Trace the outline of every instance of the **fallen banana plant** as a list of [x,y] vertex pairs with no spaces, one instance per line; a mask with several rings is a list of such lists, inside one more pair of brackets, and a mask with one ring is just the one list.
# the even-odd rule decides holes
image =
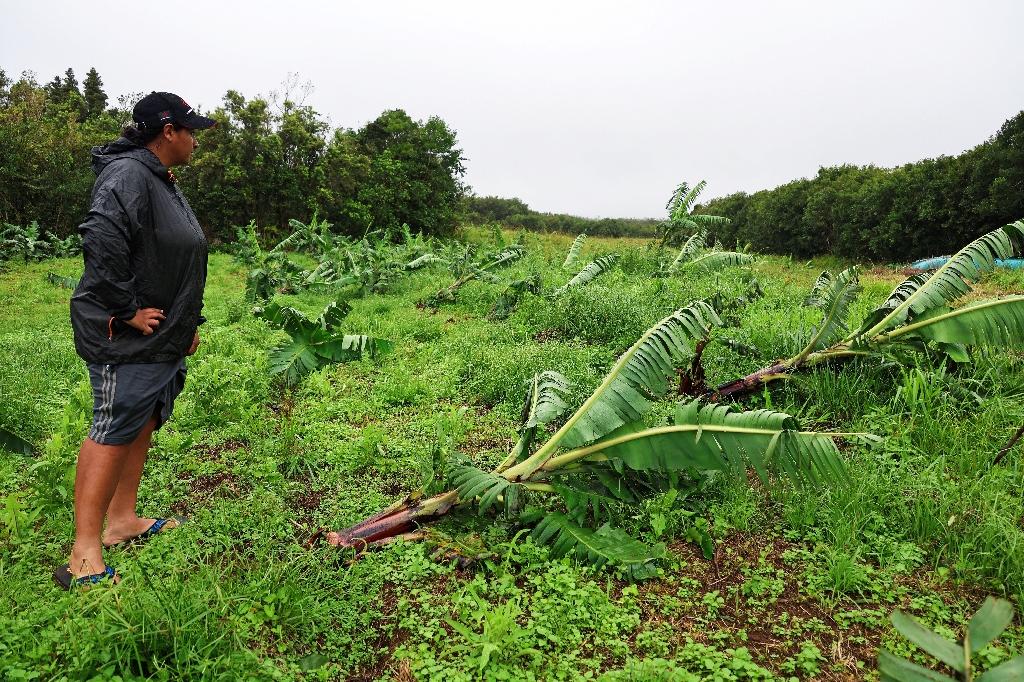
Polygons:
[[494,282],[499,280],[491,271],[510,265],[525,255],[525,248],[519,244],[513,244],[505,248],[482,264],[477,262],[472,263],[468,262],[469,249],[464,253],[463,258],[452,263],[452,269],[456,279],[453,283],[437,292],[426,301],[432,307],[436,307],[445,302],[453,301],[458,290],[467,283],[476,279],[481,279]]
[[393,347],[390,341],[363,335],[343,334],[336,328],[352,309],[345,301],[331,302],[315,320],[311,320],[294,308],[281,306],[275,302],[254,309],[254,314],[286,332],[291,338],[270,351],[270,370],[273,375],[282,375],[286,384],[293,385],[299,382],[303,376],[330,363],[353,361],[365,355],[373,356],[391,351]]
[[[436,480],[447,481],[449,489],[436,495],[429,487],[346,529],[326,534],[329,544],[360,550],[404,533],[456,509],[499,510],[532,527],[534,540],[552,543],[554,555],[572,554],[595,565],[618,564],[637,578],[652,574],[654,561],[665,554],[664,545],[646,545],[612,525],[618,507],[635,505],[648,497],[674,489],[693,490],[712,471],[744,478],[749,467],[768,486],[776,475],[804,486],[846,482],[846,470],[831,434],[800,431],[794,417],[766,410],[734,412],[730,407],[689,402],[678,405],[671,423],[650,428],[642,422],[653,403],[668,392],[675,367],[692,354],[692,345],[720,321],[712,307],[702,301],[676,311],[653,326],[619,358],[601,384],[540,447],[535,447],[545,428],[567,413],[568,380],[553,371],[536,374],[528,387],[518,440],[508,455],[492,472],[469,465],[452,466]],[[536,505],[541,495],[553,498],[544,506]]]
[[901,358],[911,353],[938,353],[958,362],[968,362],[967,346],[982,346],[1001,348],[1019,347],[1024,341],[1024,296],[1016,295],[977,302],[955,309],[950,306],[971,291],[970,283],[995,266],[995,260],[1010,258],[1024,246],[1024,221],[1019,220],[984,235],[967,245],[934,272],[913,275],[896,287],[884,303],[869,314],[852,331],[848,324],[849,311],[860,290],[857,267],[850,268],[834,276],[825,271],[818,279],[807,302],[823,311],[822,320],[803,349],[792,358],[784,359],[744,377],[721,385],[704,395],[705,399],[716,400],[753,391],[770,382],[785,377],[798,369],[854,358],[887,355]]
[[[487,318],[500,320],[508,318],[517,307],[526,293],[537,295],[543,293],[539,275],[532,275],[525,278],[511,282],[496,300]],[[612,253],[597,258],[582,269],[564,285],[553,290],[546,295],[550,298],[558,298],[570,290],[580,288],[587,285],[601,275],[613,269],[619,258],[619,254]]]

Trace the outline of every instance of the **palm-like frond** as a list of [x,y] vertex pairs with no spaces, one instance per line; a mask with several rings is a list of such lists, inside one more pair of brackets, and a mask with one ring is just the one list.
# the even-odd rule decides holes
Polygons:
[[682,182],[676,189],[666,206],[669,213],[670,219],[674,221],[683,217],[688,214],[699,196],[706,186],[706,180],[701,180],[694,187],[690,188],[686,182]]
[[290,338],[270,351],[270,374],[282,374],[287,384],[295,384],[305,375],[328,363],[350,361],[368,355],[372,357],[393,350],[391,341],[363,335],[339,334],[337,328],[352,308],[344,300],[329,303],[315,320],[310,320],[305,314],[291,307],[284,307],[273,301],[264,307],[253,310],[257,316],[284,330]]
[[663,472],[692,470],[732,472],[740,476],[750,465],[766,484],[769,480],[769,471],[781,474],[798,483],[847,482],[848,475],[831,434],[799,431],[799,424],[789,415],[764,409],[736,413],[727,405],[702,405],[698,400],[677,407],[674,425],[646,429],[637,423],[627,425],[594,444],[565,453],[548,461],[541,470],[554,471],[576,462],[598,459],[619,460],[631,469]]
[[587,284],[602,274],[612,269],[619,258],[618,254],[613,253],[598,258],[587,265],[570,280],[566,284],[552,292],[552,297],[557,297],[572,289],[581,287]]
[[521,415],[520,437],[507,458],[498,468],[499,472],[528,456],[537,431],[541,427],[561,417],[568,408],[563,396],[568,393],[571,387],[569,381],[561,374],[555,371],[547,370],[534,375],[529,382]]
[[588,529],[577,524],[564,514],[557,512],[546,512],[532,532],[531,537],[539,544],[552,544],[551,553],[557,557],[573,554],[582,560],[597,566],[608,564],[621,566],[637,574],[644,574],[643,568],[666,554],[664,545],[649,546],[633,538],[621,530],[613,528],[607,524],[596,530]]
[[725,225],[729,224],[731,221],[728,217],[703,214],[691,214],[687,217],[692,221],[697,224],[698,227],[705,230],[711,227]]
[[623,500],[601,485],[594,485],[587,481],[580,480],[574,476],[553,484],[552,488],[565,504],[568,516],[577,523],[600,523],[604,521],[611,521],[616,515],[615,510],[622,504]]
[[59,287],[67,289],[75,289],[78,285],[80,280],[81,279],[69,276],[62,276],[52,272],[47,273],[47,281]]
[[431,253],[426,253],[405,264],[404,269],[408,271],[412,271],[420,269],[434,263],[441,262],[443,259],[435,254]]
[[712,324],[722,324],[717,314],[705,301],[698,301],[669,315],[646,332],[621,356],[600,385],[583,404],[566,422],[534,455],[507,471],[505,476],[512,478],[529,476],[559,447],[577,447],[602,437],[623,425],[637,420],[649,409],[651,402],[666,392],[674,369],[686,355],[692,352],[691,341],[705,337]]
[[810,293],[803,303],[806,306],[822,308],[822,296],[824,292],[828,290],[834,279],[834,277],[830,271],[824,270],[819,276],[815,282]]
[[969,283],[978,280],[982,273],[993,268],[997,259],[1011,258],[1024,240],[1024,221],[1017,221],[986,234],[967,245],[929,276],[914,275],[897,287],[883,306],[867,317],[857,332],[857,336],[871,337],[913,319],[931,309],[948,305],[972,290]]
[[739,252],[721,251],[713,251],[698,256],[680,266],[676,271],[691,273],[706,273],[718,271],[728,267],[743,266],[751,263],[755,260],[752,255]]
[[675,258],[667,269],[668,274],[676,272],[681,265],[693,259],[694,256],[706,247],[706,233],[702,231],[698,231],[691,235],[683,245]]
[[480,270],[485,271],[506,266],[522,258],[525,254],[525,249],[522,245],[514,244],[505,248],[495,255],[486,263],[478,266]]
[[323,357],[336,362],[356,360],[365,355],[373,358],[393,351],[394,346],[391,341],[366,335],[346,334],[338,338],[332,338],[316,345],[317,353]]
[[478,511],[481,515],[500,502],[507,512],[519,508],[519,496],[520,486],[507,480],[496,473],[484,471],[472,466],[459,466],[452,471],[451,481],[458,493],[459,500],[463,502],[474,502],[479,496]]
[[582,233],[575,238],[575,239],[569,250],[565,260],[562,265],[562,269],[568,269],[574,266],[578,260],[584,243],[586,241],[587,237],[586,233]]
[[851,304],[855,301],[861,290],[856,265],[833,277],[827,271],[821,274],[808,300],[814,306],[823,310],[823,318],[809,342],[791,364],[798,365],[812,352],[822,349],[835,343],[847,330],[847,320]]
[[1017,295],[995,300],[984,301],[954,310],[941,308],[932,312],[937,313],[919,316],[913,323],[899,327],[878,339],[886,341],[918,338],[941,343],[987,346],[1019,346],[1024,343],[1024,296]]

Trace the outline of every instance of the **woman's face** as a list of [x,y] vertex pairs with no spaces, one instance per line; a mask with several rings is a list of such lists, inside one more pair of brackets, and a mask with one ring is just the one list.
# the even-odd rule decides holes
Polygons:
[[171,123],[164,126],[163,135],[162,156],[166,156],[165,165],[169,167],[187,164],[190,160],[194,149],[198,147],[198,143],[192,130],[183,127],[176,129]]

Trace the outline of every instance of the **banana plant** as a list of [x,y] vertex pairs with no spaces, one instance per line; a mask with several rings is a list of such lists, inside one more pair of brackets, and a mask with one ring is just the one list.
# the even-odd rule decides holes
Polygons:
[[565,259],[562,265],[562,269],[569,270],[577,263],[584,244],[587,238],[586,233],[580,233],[575,239],[569,250]]
[[1010,682],[1024,679],[1024,656],[1018,656],[976,676],[972,660],[974,656],[1006,629],[1014,618],[1014,609],[1008,601],[989,597],[972,617],[965,628],[963,640],[954,642],[923,626],[913,618],[896,609],[890,618],[897,631],[914,644],[955,671],[957,677],[951,677],[896,656],[884,649],[879,651],[879,671],[882,682]]
[[499,466],[489,471],[467,464],[452,466],[440,480],[448,482],[448,489],[436,494],[430,487],[417,491],[390,507],[346,529],[326,534],[330,545],[360,549],[389,540],[456,509],[499,510],[529,526],[536,541],[551,543],[555,555],[572,554],[595,565],[616,564],[637,578],[651,574],[653,563],[666,552],[662,545],[648,546],[612,524],[617,506],[637,505],[645,498],[674,489],[693,489],[712,471],[744,479],[750,467],[767,486],[779,475],[804,486],[847,482],[847,473],[832,437],[838,434],[801,431],[793,416],[766,410],[735,412],[729,407],[688,402],[679,404],[670,423],[650,427],[644,420],[653,404],[668,392],[674,369],[693,352],[692,344],[720,321],[712,306],[702,301],[676,311],[653,326],[621,356],[595,391],[538,447],[546,428],[568,413],[569,381],[555,372],[539,372],[528,386],[517,442]]
[[285,331],[291,338],[270,351],[270,370],[273,375],[281,375],[287,385],[295,385],[307,374],[328,364],[356,360],[365,355],[372,357],[391,351],[394,345],[389,341],[364,335],[343,334],[336,328],[352,309],[344,300],[328,304],[315,320],[311,320],[294,308],[281,306],[275,302],[253,310],[256,316]]
[[47,281],[52,284],[61,288],[68,289],[76,289],[80,281],[80,278],[71,276],[62,276],[52,272],[48,272],[47,275]]
[[491,271],[508,266],[522,258],[525,254],[525,248],[520,244],[513,244],[504,248],[496,254],[486,259],[482,262],[470,262],[472,251],[468,246],[455,258],[450,261],[452,271],[456,278],[453,283],[441,289],[428,299],[427,304],[435,308],[445,302],[453,301],[458,290],[467,283],[476,279],[480,279],[495,282],[499,280]]
[[4,229],[0,232],[0,261],[20,257],[27,263],[33,260],[40,260],[46,257],[47,242],[41,238],[40,226],[33,220],[28,225],[20,226],[7,223],[2,224]]
[[616,264],[620,257],[617,253],[611,253],[597,258],[582,269],[573,277],[561,287],[554,290],[550,295],[552,298],[556,298],[564,294],[570,290],[582,287],[589,283],[601,275],[611,270]]
[[[491,309],[488,318],[494,320],[500,320],[507,319],[517,307],[526,293],[537,295],[542,294],[542,287],[539,275],[533,274],[524,278],[510,282],[504,291],[499,295]],[[614,267],[619,258],[619,254],[611,253],[596,259],[582,268],[578,273],[562,286],[551,291],[546,295],[552,299],[560,297],[572,289],[581,288]]]
[[717,245],[709,247],[707,243],[707,233],[702,230],[691,235],[683,245],[672,262],[654,273],[654,277],[667,277],[680,274],[700,274],[719,271],[727,267],[748,265],[754,261],[754,257],[747,253],[721,250]]
[[1012,257],[1024,244],[1024,221],[1019,220],[988,233],[968,244],[934,272],[913,275],[897,286],[883,303],[852,328],[848,322],[850,308],[860,291],[857,268],[853,267],[834,276],[825,271],[816,282],[807,303],[822,310],[823,316],[804,348],[792,358],[780,360],[747,376],[721,385],[704,397],[714,400],[751,391],[802,368],[858,357],[888,355],[900,358],[911,352],[937,352],[957,362],[968,362],[967,346],[982,346],[1001,348],[1019,347],[1024,341],[1024,296],[1015,295],[976,302],[957,308],[951,305],[971,291],[970,285],[995,266],[995,261]]
[[729,224],[730,220],[725,217],[694,213],[693,209],[699,196],[706,186],[706,181],[702,180],[692,188],[685,182],[679,183],[666,205],[669,216],[667,221],[662,223],[658,229],[661,234],[660,245],[663,247],[678,242],[682,234],[706,232],[709,228]]

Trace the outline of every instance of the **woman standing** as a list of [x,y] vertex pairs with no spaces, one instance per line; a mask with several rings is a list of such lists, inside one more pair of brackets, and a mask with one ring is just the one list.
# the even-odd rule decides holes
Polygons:
[[89,214],[80,228],[86,270],[71,300],[71,317],[77,352],[87,363],[94,396],[93,425],[79,452],[75,485],[75,538],[68,564],[56,570],[53,577],[61,587],[119,579],[114,569],[104,563],[102,548],[149,536],[178,525],[182,519],[140,518],[136,510],[138,489],[152,434],[167,420],[185,381],[185,358],[197,350],[207,266],[207,244],[198,222],[169,168],[188,163],[197,144],[194,131],[212,127],[216,121],[196,114],[182,98],[168,92],[152,92],[133,108],[133,122],[118,141],[93,149],[93,169],[97,174]]

